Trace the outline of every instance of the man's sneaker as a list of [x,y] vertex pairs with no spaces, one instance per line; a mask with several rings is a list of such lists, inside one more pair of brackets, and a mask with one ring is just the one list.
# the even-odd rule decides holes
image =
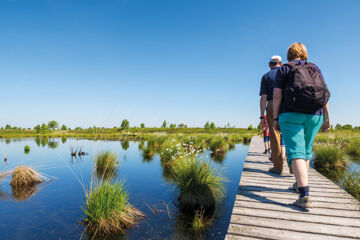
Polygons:
[[306,196],[301,198],[300,198],[293,203],[294,205],[304,209],[311,208],[312,208],[312,202],[310,196]]
[[269,169],[269,172],[272,173],[276,174],[281,175],[282,171],[282,170],[277,169],[273,167]]
[[293,182],[293,186],[292,189],[297,193],[299,193],[299,188],[298,190],[297,182],[295,182],[294,184]]
[[263,153],[263,154],[267,154],[268,152],[267,148]]

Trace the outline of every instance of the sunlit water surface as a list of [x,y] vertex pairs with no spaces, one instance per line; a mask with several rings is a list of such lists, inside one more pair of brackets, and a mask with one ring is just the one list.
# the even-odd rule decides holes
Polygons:
[[[200,235],[194,235],[188,228],[189,222],[184,221],[179,212],[177,200],[177,193],[173,186],[164,178],[159,156],[155,155],[151,161],[145,161],[138,147],[139,142],[130,142],[129,147],[124,149],[119,141],[101,141],[66,139],[51,139],[44,141],[33,139],[0,139],[0,172],[10,170],[20,165],[27,165],[33,167],[42,173],[52,176],[54,180],[49,183],[41,184],[36,192],[27,197],[15,198],[9,184],[11,177],[3,179],[0,183],[0,239],[80,239],[85,228],[81,223],[85,201],[84,188],[88,189],[92,173],[94,153],[106,150],[114,151],[118,154],[120,162],[117,180],[125,180],[132,204],[146,214],[145,218],[127,232],[121,239],[224,239],[230,219],[232,209],[248,147],[242,144],[237,144],[235,149],[228,152],[223,162],[213,162],[214,166],[219,168],[222,173],[228,180],[225,184],[227,192],[226,197],[219,208],[212,226],[204,233]],[[77,159],[70,157],[70,146],[80,148],[89,154]],[[25,154],[24,149],[25,144],[30,146],[30,153]],[[3,162],[5,154],[7,154],[7,161]],[[169,212],[165,209],[167,204]],[[206,156],[209,162],[210,157]],[[84,234],[83,239],[87,239]]]

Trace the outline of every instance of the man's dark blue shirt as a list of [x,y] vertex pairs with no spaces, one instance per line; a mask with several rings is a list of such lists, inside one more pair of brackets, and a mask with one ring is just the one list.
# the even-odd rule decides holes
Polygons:
[[267,101],[269,101],[273,99],[273,87],[274,89],[273,83],[277,74],[277,73],[280,68],[281,67],[274,67],[276,68],[272,68],[270,71],[263,75],[261,82],[260,92],[259,96],[266,94],[267,96]]

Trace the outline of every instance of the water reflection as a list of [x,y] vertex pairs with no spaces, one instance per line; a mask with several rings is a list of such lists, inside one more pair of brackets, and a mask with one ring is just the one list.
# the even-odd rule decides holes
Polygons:
[[40,183],[34,183],[36,184],[31,184],[27,186],[18,187],[16,186],[12,186],[12,195],[14,200],[19,201],[23,201],[27,200],[31,197],[36,194],[36,193],[39,189]]
[[129,141],[125,140],[127,141],[121,141],[121,143],[122,149],[126,151],[129,147]]

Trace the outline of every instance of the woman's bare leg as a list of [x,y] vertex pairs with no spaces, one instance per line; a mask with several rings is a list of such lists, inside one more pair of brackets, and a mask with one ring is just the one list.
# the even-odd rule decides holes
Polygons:
[[308,186],[308,178],[307,163],[303,160],[305,159],[293,159],[292,162],[292,166],[296,181],[298,187],[303,187]]

